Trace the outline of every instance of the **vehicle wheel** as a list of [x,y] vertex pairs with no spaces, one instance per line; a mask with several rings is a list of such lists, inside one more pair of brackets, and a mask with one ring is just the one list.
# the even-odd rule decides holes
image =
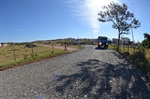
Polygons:
[[108,49],[108,46],[105,46],[105,49]]

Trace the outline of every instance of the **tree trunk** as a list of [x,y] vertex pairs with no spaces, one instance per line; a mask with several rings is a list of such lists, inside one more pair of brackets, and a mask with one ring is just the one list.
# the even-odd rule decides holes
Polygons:
[[117,51],[119,51],[120,39],[120,34],[121,36],[120,29],[118,26],[118,34],[119,32],[118,36],[118,40]]
[[118,40],[117,51],[119,51],[120,39],[120,34],[121,36],[120,31],[121,30],[118,30],[119,34],[118,35]]

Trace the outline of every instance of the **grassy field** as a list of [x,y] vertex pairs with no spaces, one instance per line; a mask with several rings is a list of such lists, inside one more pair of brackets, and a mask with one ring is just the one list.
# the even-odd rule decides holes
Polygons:
[[[66,51],[62,49],[63,50],[59,49],[55,49],[53,53],[53,51],[52,48],[44,47],[39,47],[41,46],[37,47],[39,46],[33,48],[33,51],[32,48],[24,47],[26,46],[20,45],[21,46],[15,45],[17,46],[10,46],[4,47],[0,47],[0,68],[3,68],[8,67],[14,65],[22,64],[37,60],[48,57],[51,57],[66,53],[70,52],[68,51]],[[15,49],[15,53],[14,55],[14,50],[12,49]]]

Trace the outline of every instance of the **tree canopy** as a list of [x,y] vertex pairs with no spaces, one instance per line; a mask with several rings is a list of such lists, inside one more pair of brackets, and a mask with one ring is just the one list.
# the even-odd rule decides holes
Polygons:
[[150,41],[150,34],[146,33],[144,33],[144,38]]
[[142,41],[143,46],[146,46],[150,48],[150,34],[146,33],[143,34],[145,39]]
[[105,6],[102,7],[103,10],[98,13],[99,17],[98,20],[101,22],[112,22],[113,24],[112,26],[113,28],[118,30],[118,45],[117,50],[119,49],[120,37],[120,35],[124,34],[128,34],[130,29],[132,28],[136,28],[140,27],[140,23],[141,24],[134,16],[134,14],[129,11],[128,12],[128,8],[126,4],[124,3],[121,5],[117,3],[111,2],[109,5]]

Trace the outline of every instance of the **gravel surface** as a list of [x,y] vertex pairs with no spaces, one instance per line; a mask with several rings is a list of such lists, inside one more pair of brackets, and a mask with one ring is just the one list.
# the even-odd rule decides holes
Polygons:
[[142,73],[131,65],[120,55],[116,52],[112,50],[99,49],[95,49],[97,46],[87,45],[80,51],[64,55],[41,61],[3,71],[0,71],[0,88],[1,86],[0,95],[0,99],[150,99],[150,89],[146,80]]

